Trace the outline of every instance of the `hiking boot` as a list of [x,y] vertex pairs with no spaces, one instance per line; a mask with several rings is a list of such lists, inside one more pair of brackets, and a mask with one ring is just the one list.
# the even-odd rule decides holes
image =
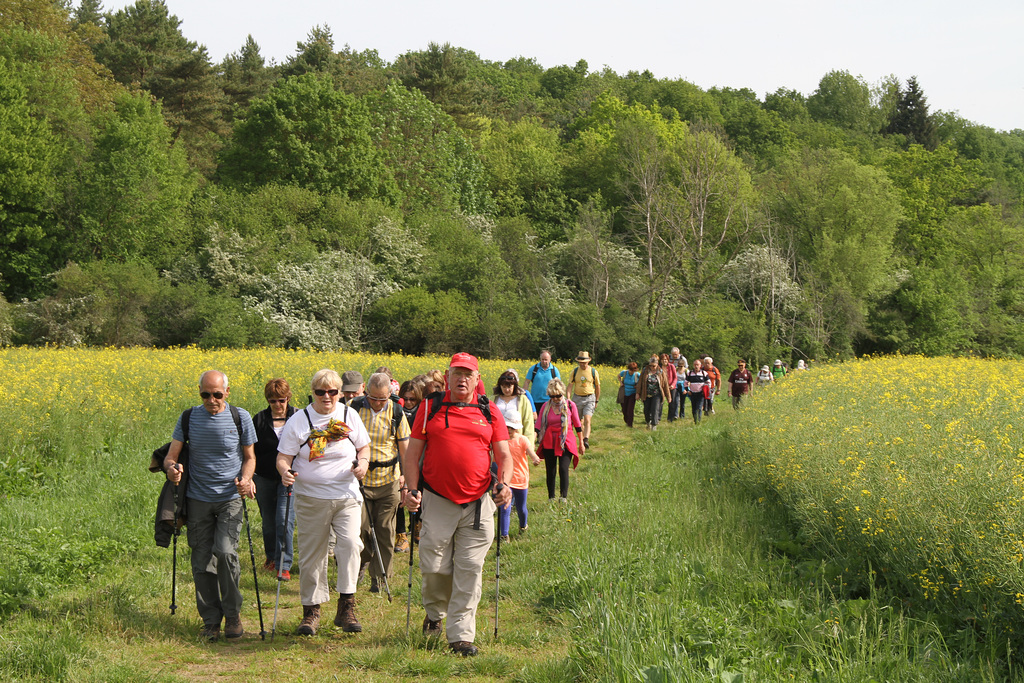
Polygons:
[[334,622],[335,626],[341,627],[344,632],[351,633],[361,632],[362,628],[355,615],[355,598],[353,594],[339,595],[337,613]]
[[508,535],[501,535],[500,537],[500,541],[506,543],[510,541],[510,536]]
[[368,592],[375,593],[379,593],[380,591],[378,581],[376,577],[371,577],[371,584]]
[[291,577],[290,570],[282,570],[279,574],[279,581],[290,581]]
[[583,441],[584,447],[589,450],[590,446],[589,438],[584,438]]
[[225,618],[225,624],[224,633],[226,638],[233,639],[241,637],[244,631],[240,617],[237,615],[233,617],[229,616]]
[[478,655],[478,649],[472,642],[462,641],[457,641],[449,644],[451,649],[454,653],[464,657],[472,657]]
[[526,525],[519,528],[519,530],[520,535],[521,535],[525,534],[528,530],[529,529],[528,525]]
[[263,566],[264,570],[268,571],[272,573],[276,571],[276,565],[273,560],[267,559]]
[[200,632],[200,638],[201,638],[210,642],[217,642],[220,634],[220,623],[215,624],[205,624]]
[[397,533],[396,538],[395,546],[394,548],[395,552],[404,553],[409,551],[409,539],[407,533]]
[[441,620],[431,620],[427,617],[424,618],[422,629],[424,636],[429,637],[439,636],[442,631],[442,624]]
[[320,624],[321,610],[320,604],[311,606],[303,605],[303,618],[299,626],[296,631],[296,635],[315,635]]

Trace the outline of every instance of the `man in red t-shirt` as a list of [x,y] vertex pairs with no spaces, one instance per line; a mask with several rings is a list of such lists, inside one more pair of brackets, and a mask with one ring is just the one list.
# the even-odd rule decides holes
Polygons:
[[733,370],[728,379],[729,387],[729,393],[732,399],[733,409],[738,410],[744,396],[750,392],[754,379],[751,373],[747,370],[745,360],[740,359],[737,364],[737,369]]
[[[425,636],[440,635],[442,621],[447,616],[446,635],[452,651],[463,656],[475,656],[478,651],[474,644],[476,609],[482,593],[482,573],[485,557],[494,537],[493,515],[496,505],[506,506],[512,498],[507,484],[512,472],[511,455],[508,446],[508,431],[500,411],[486,403],[480,403],[476,388],[479,380],[478,360],[468,353],[457,353],[452,358],[446,377],[448,389],[435,412],[433,401],[426,401],[417,414],[403,462],[408,489],[403,490],[403,505],[412,513],[421,508],[420,559],[423,604],[426,612],[423,628]],[[492,449],[497,467],[497,484],[491,478]]]

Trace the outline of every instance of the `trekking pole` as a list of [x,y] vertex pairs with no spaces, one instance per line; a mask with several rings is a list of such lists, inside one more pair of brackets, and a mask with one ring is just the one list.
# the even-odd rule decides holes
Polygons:
[[[498,529],[498,537],[496,549],[496,572],[495,576],[496,580],[495,593],[495,608],[494,631],[494,639],[497,640],[498,636],[498,608],[499,594],[500,572],[500,560],[501,538],[500,529]],[[495,495],[499,494],[504,485],[498,482],[495,489]],[[500,518],[500,510],[499,512],[499,520]]]
[[[178,538],[180,534],[180,527],[178,523],[177,513],[178,509],[178,483],[175,483],[173,489],[173,498],[174,506],[172,522],[174,526],[173,539],[172,564],[172,597],[170,607],[171,614],[174,615],[177,607],[176,602],[176,562]],[[173,467],[177,470],[180,466],[176,463]]]
[[243,509],[252,565],[260,624],[260,634],[261,640],[265,640],[265,634],[261,603],[260,598],[257,574],[253,546],[251,536],[251,532],[245,497],[242,495]]
[[372,516],[369,505],[369,501],[366,499],[364,487],[360,481],[359,487],[361,496],[362,496],[367,514],[373,551],[377,558],[383,584],[389,603],[392,603],[392,597],[387,580],[386,573],[380,549],[378,540],[376,536]]
[[416,535],[415,532],[418,513],[410,511],[410,533],[409,566],[409,574],[407,598],[407,606],[406,637],[408,638],[410,626],[410,622],[413,578],[413,565],[415,550]]
[[[282,579],[282,570],[281,565],[283,560],[284,542],[278,554],[276,569],[277,567],[277,591],[271,635],[271,642],[274,641],[280,596]],[[292,484],[286,487],[287,494],[284,522],[286,533],[288,528],[288,519],[290,514],[290,510],[292,494]],[[295,474],[294,470],[288,470],[293,475]]]

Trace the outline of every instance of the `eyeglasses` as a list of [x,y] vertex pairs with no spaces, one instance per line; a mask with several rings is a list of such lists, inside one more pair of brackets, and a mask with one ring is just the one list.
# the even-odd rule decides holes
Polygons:
[[549,395],[549,398],[552,399],[561,399],[563,396],[561,394],[557,394],[555,395]]
[[339,389],[314,389],[313,392],[317,397],[323,397],[325,394],[335,398],[339,393]]
[[212,397],[219,400],[224,398],[224,393],[219,391],[210,393],[212,392],[200,391],[200,397],[204,400],[210,399]]
[[382,398],[374,397],[370,395],[367,395],[367,399],[372,402],[380,403],[385,402],[389,400],[390,396],[387,396]]
[[289,399],[285,398],[280,398],[282,399],[268,399],[268,403],[271,404],[287,404]]

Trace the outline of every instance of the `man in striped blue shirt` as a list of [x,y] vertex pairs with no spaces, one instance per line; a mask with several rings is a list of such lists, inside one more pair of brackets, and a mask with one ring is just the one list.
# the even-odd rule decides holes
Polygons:
[[[255,431],[249,412],[228,405],[229,386],[227,375],[211,369],[200,376],[199,386],[202,405],[190,409],[188,435],[187,534],[196,593],[197,608],[204,624],[201,635],[212,642],[218,639],[223,619],[226,638],[237,638],[244,634],[240,617],[242,598],[239,586],[240,572],[238,545],[243,517],[242,496],[254,497],[253,476],[255,465]],[[164,465],[168,480],[177,484],[182,478],[182,468],[178,461],[186,437],[179,416]]]

